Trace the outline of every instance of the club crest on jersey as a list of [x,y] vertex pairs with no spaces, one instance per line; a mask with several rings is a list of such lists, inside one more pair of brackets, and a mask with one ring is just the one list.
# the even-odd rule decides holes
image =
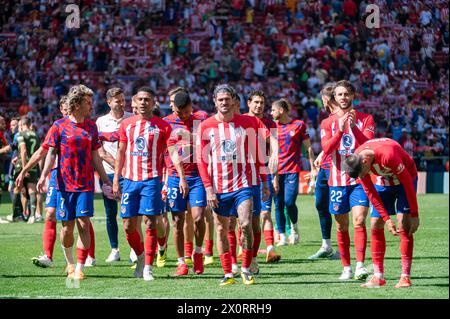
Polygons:
[[59,213],[60,217],[63,218],[65,217],[65,211],[64,210],[60,210]]
[[337,203],[333,204],[333,210],[335,211],[339,211],[339,204],[335,204]]
[[172,208],[173,208],[175,204],[174,200],[170,200],[169,202],[169,206]]
[[144,150],[146,145],[146,141],[145,141],[144,137],[138,137],[135,141],[136,148],[140,151]]
[[121,209],[121,213],[124,214],[126,213],[126,207],[122,206]]

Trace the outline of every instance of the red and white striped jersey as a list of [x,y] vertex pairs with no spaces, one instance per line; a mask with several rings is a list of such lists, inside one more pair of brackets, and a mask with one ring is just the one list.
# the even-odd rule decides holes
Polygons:
[[[247,113],[243,115],[249,117],[249,120],[255,121],[258,128],[259,126],[257,143],[255,144],[256,148],[254,154],[251,150],[249,154],[258,156],[257,158],[254,158],[249,162],[251,170],[251,185],[256,186],[260,185],[261,179],[263,182],[267,181],[267,171],[264,170],[265,164],[268,160],[270,155],[270,141],[267,140],[266,135],[265,128],[270,132],[270,128],[274,129],[273,135],[276,135],[276,123],[269,119],[265,117],[260,119]],[[263,127],[264,125],[265,129]]]
[[150,119],[143,119],[138,115],[125,119],[121,124],[119,130],[119,141],[126,144],[126,149],[125,162],[122,173],[122,177],[135,181],[142,181],[159,176],[162,177],[162,170],[164,163],[164,153],[167,149],[167,144],[169,140],[172,130],[170,125],[159,117],[155,116]]
[[[217,120],[214,115],[202,122],[198,130],[197,141],[197,163],[200,175],[205,187],[213,187],[214,191],[219,194],[237,191],[243,188],[252,186],[252,172],[249,163],[254,158],[251,154],[256,154],[256,144],[257,134],[264,134],[264,139],[269,138],[270,133],[261,121],[251,120],[251,117],[236,114],[230,122],[224,122]],[[210,172],[208,172],[208,166],[211,162]]]
[[349,177],[342,169],[346,156],[354,153],[357,147],[358,147],[366,141],[374,138],[375,125],[372,115],[367,114],[355,111],[355,118],[356,124],[351,130],[347,124],[343,133],[339,129],[339,117],[335,114],[322,121],[321,126],[321,142],[324,153],[324,157],[329,154],[331,154],[332,160],[332,165],[330,171],[330,176],[328,182],[329,186],[345,186],[356,185],[358,182],[354,179]]

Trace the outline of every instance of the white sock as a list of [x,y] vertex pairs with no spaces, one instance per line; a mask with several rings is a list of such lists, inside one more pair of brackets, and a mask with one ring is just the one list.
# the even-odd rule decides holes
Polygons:
[[63,253],[66,260],[67,264],[74,264],[73,253],[73,246],[71,247],[67,247],[67,248],[61,245],[62,249],[63,249]]
[[78,263],[76,265],[75,271],[80,272],[81,270],[82,272],[84,268],[84,264]]
[[224,275],[226,276],[225,277],[229,278],[233,278],[233,274],[232,273],[228,273]]
[[331,250],[331,239],[323,239],[322,242],[322,247],[323,249],[329,251],[327,250]]
[[286,240],[286,234],[284,233],[280,233],[280,241],[285,242]]
[[185,258],[184,257],[180,257],[176,260],[178,260],[178,264],[185,264]]
[[401,277],[409,277],[411,276],[407,274],[403,274],[402,272]]
[[166,248],[166,244],[162,246],[159,246],[159,250],[162,251],[164,251]]
[[145,272],[150,271],[151,273],[152,269],[152,266],[150,265],[145,265],[143,271]]
[[351,271],[351,266],[344,266],[343,270],[344,268],[344,271]]
[[356,268],[359,268],[364,267],[364,263],[362,262],[357,262],[356,264]]
[[118,253],[119,251],[119,249],[117,248],[112,248],[112,252]]
[[249,268],[241,267],[241,272],[245,273],[249,273],[250,271],[250,269]]
[[202,253],[202,247],[200,246],[201,247],[197,246],[196,245],[194,252],[197,253]]
[[384,274],[382,273],[374,273],[374,277],[375,276],[381,279],[384,279]]
[[291,223],[291,234],[298,234],[298,223],[295,224]]
[[274,248],[274,246],[273,245],[269,245],[269,247],[268,245],[266,249],[267,253],[273,250]]

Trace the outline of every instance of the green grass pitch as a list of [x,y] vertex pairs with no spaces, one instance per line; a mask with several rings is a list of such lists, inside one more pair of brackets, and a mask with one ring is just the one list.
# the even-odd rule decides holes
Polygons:
[[[412,269],[412,288],[398,290],[393,287],[398,280],[401,270],[399,246],[399,238],[395,238],[386,231],[387,249],[385,264],[386,286],[376,289],[362,289],[358,281],[339,282],[338,278],[342,269],[340,260],[307,261],[307,257],[315,252],[321,244],[320,227],[312,196],[299,196],[297,202],[299,213],[300,245],[277,248],[282,255],[282,260],[277,264],[266,264],[263,255],[258,256],[260,271],[254,286],[245,286],[239,279],[236,285],[219,287],[219,281],[223,275],[216,253],[215,265],[205,266],[205,272],[202,276],[191,275],[180,278],[172,278],[177,264],[172,239],[169,240],[168,262],[165,268],[154,268],[155,280],[151,283],[133,277],[133,272],[128,261],[129,248],[119,219],[119,243],[122,261],[110,265],[104,262],[110,250],[106,232],[105,215],[102,200],[97,196],[95,202],[96,213],[93,222],[96,233],[96,248],[97,266],[85,269],[86,278],[77,289],[67,287],[63,271],[65,266],[58,236],[54,254],[55,268],[44,269],[33,266],[30,259],[42,252],[42,239],[43,223],[28,225],[24,223],[0,224],[0,298],[161,298],[180,299],[201,298],[225,299],[229,298],[272,299],[284,298],[313,299],[319,298],[332,299],[388,298],[393,299],[418,298],[424,299],[449,298],[449,230],[448,195],[438,194],[419,195],[421,225],[415,237],[414,259]],[[0,208],[0,216],[4,218],[11,210],[11,203],[4,203]],[[367,265],[370,265],[370,243],[367,248]],[[335,237],[335,225],[333,225],[333,247],[337,248]],[[352,245],[351,253],[353,264],[355,255]],[[264,239],[260,248],[265,248]],[[8,194],[3,194],[4,201]]]

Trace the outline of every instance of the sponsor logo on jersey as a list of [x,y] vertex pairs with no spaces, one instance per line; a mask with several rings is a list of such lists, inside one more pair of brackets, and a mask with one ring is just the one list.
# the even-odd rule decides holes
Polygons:
[[144,137],[138,137],[135,141],[136,148],[140,151],[144,150],[146,145],[146,141],[145,141]]

